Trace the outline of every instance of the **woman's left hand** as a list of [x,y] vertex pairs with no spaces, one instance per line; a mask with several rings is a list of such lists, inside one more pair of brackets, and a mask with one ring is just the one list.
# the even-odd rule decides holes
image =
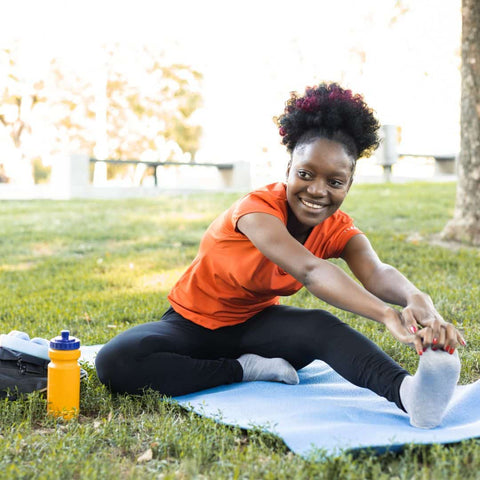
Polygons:
[[431,346],[433,350],[442,349],[452,354],[458,344],[465,345],[467,344],[460,333],[454,325],[445,321],[435,308],[431,299],[427,294],[415,294],[401,313],[405,327],[411,332],[415,334],[419,329],[419,324],[423,327],[428,327],[422,336],[422,342],[425,349]]

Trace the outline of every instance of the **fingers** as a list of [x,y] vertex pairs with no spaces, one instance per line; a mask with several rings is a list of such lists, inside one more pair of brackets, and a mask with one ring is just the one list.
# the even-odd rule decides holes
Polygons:
[[422,355],[425,350],[427,349],[427,345],[431,345],[433,336],[432,330],[429,326],[417,331],[418,332],[414,334],[410,334],[408,337],[408,343],[415,348],[418,355]]
[[413,314],[411,310],[407,307],[401,312],[401,317],[404,325],[408,332],[412,334],[416,334],[419,328],[419,327]]
[[423,349],[420,337],[419,338],[405,327],[405,324],[401,314],[397,310],[391,309],[386,316],[383,322],[391,334],[399,341],[406,344],[413,345],[416,349],[419,354],[423,353]]
[[432,346],[434,337],[432,328],[430,327],[423,327],[425,328],[421,329],[417,335],[421,339],[422,345],[422,351],[425,351],[428,347]]
[[440,330],[437,336],[436,337],[435,333],[433,334],[432,345],[432,350],[446,349],[445,348],[447,335],[446,330],[446,328],[440,328]]
[[452,354],[454,353],[455,349],[458,345],[466,346],[466,342],[463,337],[457,329],[451,324],[447,324],[445,328],[446,332],[446,338],[444,344],[444,350]]
[[457,340],[462,346],[466,346],[466,342],[465,340],[458,330],[457,331]]
[[[424,309],[414,308],[414,305],[410,305],[404,308],[401,313],[401,318],[403,326],[409,335],[410,342],[419,354],[429,348],[433,350],[443,350],[452,354],[459,345],[466,345],[464,338],[454,325],[445,321],[439,313],[434,309],[432,303],[432,308]],[[419,342],[421,342],[422,347],[419,351]]]
[[446,338],[446,333],[445,328],[447,324],[440,316],[436,316],[428,323],[432,330],[432,346],[437,349],[443,347]]
[[401,313],[396,311],[396,315],[384,323],[393,335],[401,342],[409,344],[414,347],[418,355],[420,355],[429,348],[433,350],[443,350],[451,354],[453,354],[458,345],[466,345],[465,341],[460,333],[453,324],[445,322],[440,315],[432,315],[425,318],[422,322],[423,328],[419,326],[411,310],[407,307]]
[[441,349],[451,354],[453,354],[458,345],[460,344],[464,346],[467,344],[454,325],[446,322],[443,323],[440,328],[436,333],[433,328],[429,326],[424,328],[418,332],[417,336],[421,338],[423,347],[423,351],[430,347],[435,351]]
[[417,353],[417,354],[421,356],[423,354],[424,348],[423,344],[422,339],[419,335],[415,335],[412,342],[413,346],[415,349]]
[[445,339],[443,349],[452,355],[458,343],[457,342],[456,328],[455,330],[455,328],[452,324],[447,324],[445,328]]
[[[451,354],[450,350],[454,349],[458,346],[457,337],[457,331],[453,324],[446,322],[438,313],[426,319],[424,323],[431,328],[432,333],[431,342],[423,346],[427,347],[431,346],[433,350],[443,349]],[[430,337],[427,335],[429,342]]]

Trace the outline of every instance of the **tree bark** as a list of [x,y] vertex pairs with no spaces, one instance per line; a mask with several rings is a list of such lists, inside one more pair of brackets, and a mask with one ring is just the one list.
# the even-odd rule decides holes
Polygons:
[[460,153],[458,161],[458,178],[455,210],[453,219],[448,222],[441,235],[446,239],[458,241],[475,245],[480,245],[480,4],[479,0],[462,0],[462,29],[461,104],[461,138]]

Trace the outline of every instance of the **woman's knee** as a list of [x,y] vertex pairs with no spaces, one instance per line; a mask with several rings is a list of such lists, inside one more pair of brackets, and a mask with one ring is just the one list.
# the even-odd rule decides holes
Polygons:
[[135,375],[135,370],[139,368],[138,360],[142,355],[140,345],[141,341],[141,337],[133,332],[127,330],[112,339],[100,349],[95,360],[95,366],[100,381],[114,390],[118,391],[122,390],[118,386],[124,382],[126,378],[129,378]]
[[[152,329],[134,327],[116,336],[100,349],[95,360],[95,365],[98,377],[101,382],[116,392],[127,392],[132,393],[144,372],[150,369],[153,358],[164,353],[168,353],[175,349],[174,343],[169,336]],[[145,387],[140,381],[140,386]]]
[[[109,342],[100,349],[95,359],[95,366],[99,380],[102,383],[108,387],[116,391],[118,390],[117,385],[120,379],[123,377],[131,375],[130,369],[133,368],[134,358],[129,355],[126,356],[116,345]],[[126,361],[127,358],[130,361]]]

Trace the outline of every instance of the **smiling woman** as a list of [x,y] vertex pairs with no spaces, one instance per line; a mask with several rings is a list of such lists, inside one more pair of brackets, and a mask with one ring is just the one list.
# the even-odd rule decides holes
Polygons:
[[[171,305],[160,321],[136,326],[115,337],[101,349],[95,362],[100,380],[116,392],[137,393],[148,387],[167,395],[180,395],[228,383],[259,380],[298,384],[297,371],[317,359],[323,360],[347,380],[358,386],[368,388],[392,402],[409,414],[412,425],[429,429],[441,423],[459,376],[458,344],[466,344],[459,332],[438,314],[429,296],[419,290],[396,269],[381,262],[365,235],[355,226],[351,217],[339,209],[349,190],[356,159],[372,152],[378,144],[378,122],[362,97],[335,84],[322,84],[300,95],[293,94],[287,103],[284,114],[278,118],[279,132],[291,156],[285,183],[274,183],[252,192],[236,202],[209,226],[201,241],[197,256],[167,295]],[[417,374],[411,376],[371,341],[325,310],[296,308],[280,304],[280,296],[292,295],[303,287],[330,305],[379,322],[400,342],[413,346],[421,357]],[[361,283],[357,282],[327,259],[341,257]],[[390,303],[402,307],[401,311],[393,308]]]
[[287,227],[292,236],[303,243],[307,237],[311,229],[335,213],[341,205],[347,194],[353,179],[352,164],[354,165],[355,159],[348,155],[344,147],[338,143],[324,138],[320,138],[306,145],[297,146],[294,151],[287,172],[287,201],[291,213]]

